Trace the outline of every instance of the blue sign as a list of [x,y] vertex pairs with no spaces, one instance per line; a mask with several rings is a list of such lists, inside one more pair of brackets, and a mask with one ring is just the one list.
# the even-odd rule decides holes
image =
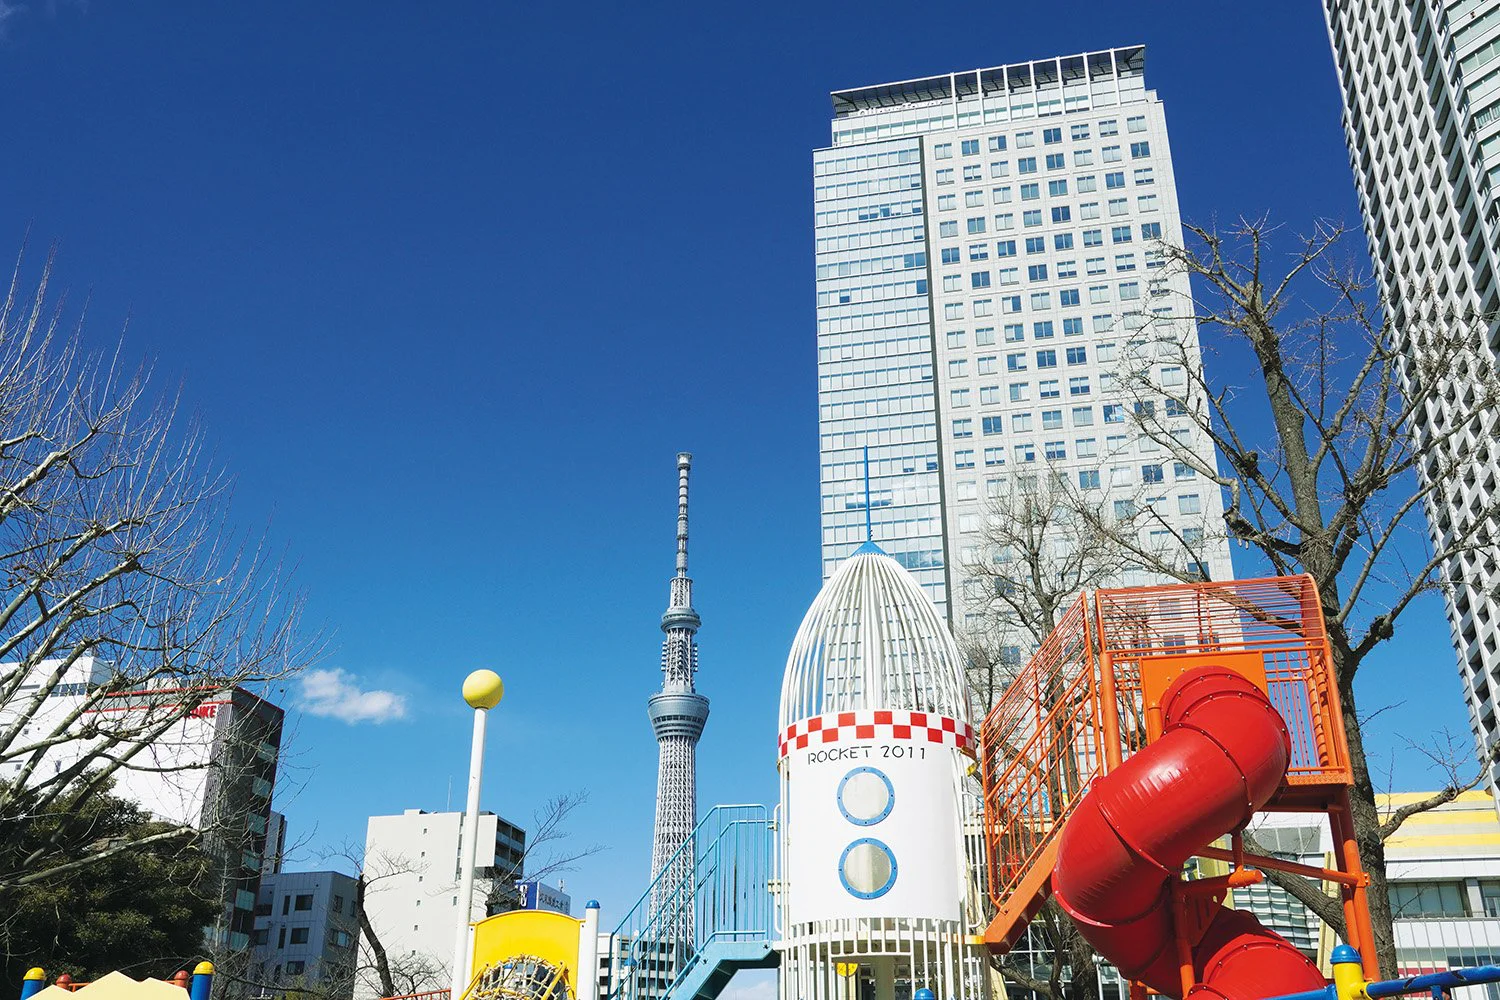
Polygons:
[[535,880],[516,882],[520,909],[552,911],[566,915],[571,915],[571,897],[560,889]]

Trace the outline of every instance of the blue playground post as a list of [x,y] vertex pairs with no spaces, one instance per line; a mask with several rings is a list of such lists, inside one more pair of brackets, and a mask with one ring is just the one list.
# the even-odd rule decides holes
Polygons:
[[927,988],[919,988],[913,995],[913,1000],[936,1000],[934,992]]
[[205,961],[199,963],[194,969],[189,990],[189,1000],[209,1000],[215,968],[212,963]]
[[20,996],[20,1000],[27,1000],[45,987],[45,971],[39,967],[33,967],[24,974]]

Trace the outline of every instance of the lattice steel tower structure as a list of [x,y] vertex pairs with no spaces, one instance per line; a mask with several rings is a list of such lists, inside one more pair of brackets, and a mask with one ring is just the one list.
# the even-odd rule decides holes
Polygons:
[[[709,713],[709,700],[694,690],[694,676],[698,667],[695,635],[702,621],[692,606],[692,582],[688,575],[688,494],[691,454],[677,454],[678,499],[676,571],[670,585],[670,603],[661,620],[663,639],[661,664],[663,683],[661,692],[651,697],[647,707],[659,748],[658,786],[655,817],[652,873],[661,905],[666,905],[662,897],[689,899],[692,895],[693,848],[674,854],[691,836],[696,824],[696,747]],[[691,940],[692,926],[673,928],[684,940]],[[691,921],[691,907],[684,907],[682,920]],[[655,881],[671,862],[671,869],[659,882]]]

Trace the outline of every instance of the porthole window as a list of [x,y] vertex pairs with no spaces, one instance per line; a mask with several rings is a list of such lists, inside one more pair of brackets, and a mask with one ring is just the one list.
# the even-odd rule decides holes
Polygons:
[[894,804],[894,790],[890,779],[882,772],[872,767],[859,767],[852,770],[841,780],[837,792],[838,805],[845,818],[858,826],[872,826],[884,820],[890,813]]
[[841,883],[850,894],[862,899],[872,899],[880,897],[890,890],[897,878],[897,863],[889,847],[882,842],[871,838],[863,838],[852,843],[844,850],[839,863],[839,872]]

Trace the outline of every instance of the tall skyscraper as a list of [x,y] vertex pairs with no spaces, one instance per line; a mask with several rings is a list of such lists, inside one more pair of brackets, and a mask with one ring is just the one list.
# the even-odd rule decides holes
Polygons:
[[[1325,11],[1343,96],[1345,131],[1386,318],[1407,353],[1421,352],[1420,339],[1411,333],[1427,321],[1472,329],[1474,351],[1483,363],[1495,364],[1500,347],[1500,203],[1500,0],[1325,0]],[[1446,595],[1448,617],[1473,730],[1482,750],[1497,739],[1496,703],[1500,687],[1500,558],[1492,548],[1465,552],[1442,570],[1454,586]],[[1457,469],[1451,477],[1438,473],[1438,497],[1427,509],[1431,533],[1440,548],[1468,534],[1476,518],[1493,517],[1500,467],[1494,414],[1485,414],[1478,427],[1466,428],[1448,447],[1447,455],[1433,454],[1421,472],[1431,476],[1445,457]],[[1469,387],[1457,385],[1417,416],[1419,441],[1465,423]]]
[[[1213,446],[1190,418],[1142,396],[1120,370],[1151,352],[1150,376],[1164,386],[1188,385],[1183,365],[1198,365],[1197,330],[1187,315],[1187,276],[1168,273],[1158,240],[1181,243],[1182,233],[1163,105],[1144,82],[1144,48],[1135,46],[833,92],[832,145],[814,153],[823,569],[825,578],[866,539],[863,449],[868,446],[875,539],[914,575],[963,635],[983,584],[974,570],[994,563],[986,526],[1012,488],[1056,477],[1107,512],[1127,512],[1149,502],[1155,529],[1196,540],[1195,569],[1217,579],[1231,575],[1227,543],[1194,536],[1223,513],[1219,493],[1140,431],[1134,416],[1152,405],[1179,443],[1207,457]],[[1129,570],[1115,584],[1147,583],[1143,571]]]
[[[652,861],[653,880],[665,870],[677,849],[689,839],[696,824],[696,747],[709,713],[709,699],[695,692],[694,677],[698,667],[695,635],[702,621],[692,606],[692,582],[688,575],[688,484],[692,455],[683,452],[677,455],[678,498],[676,571],[670,585],[670,603],[660,622],[665,636],[662,646],[663,689],[649,700],[648,708],[652,726],[659,745],[659,764]],[[690,849],[677,857],[663,884],[676,887],[691,877],[694,858]],[[683,938],[691,938],[691,927],[683,927]]]

